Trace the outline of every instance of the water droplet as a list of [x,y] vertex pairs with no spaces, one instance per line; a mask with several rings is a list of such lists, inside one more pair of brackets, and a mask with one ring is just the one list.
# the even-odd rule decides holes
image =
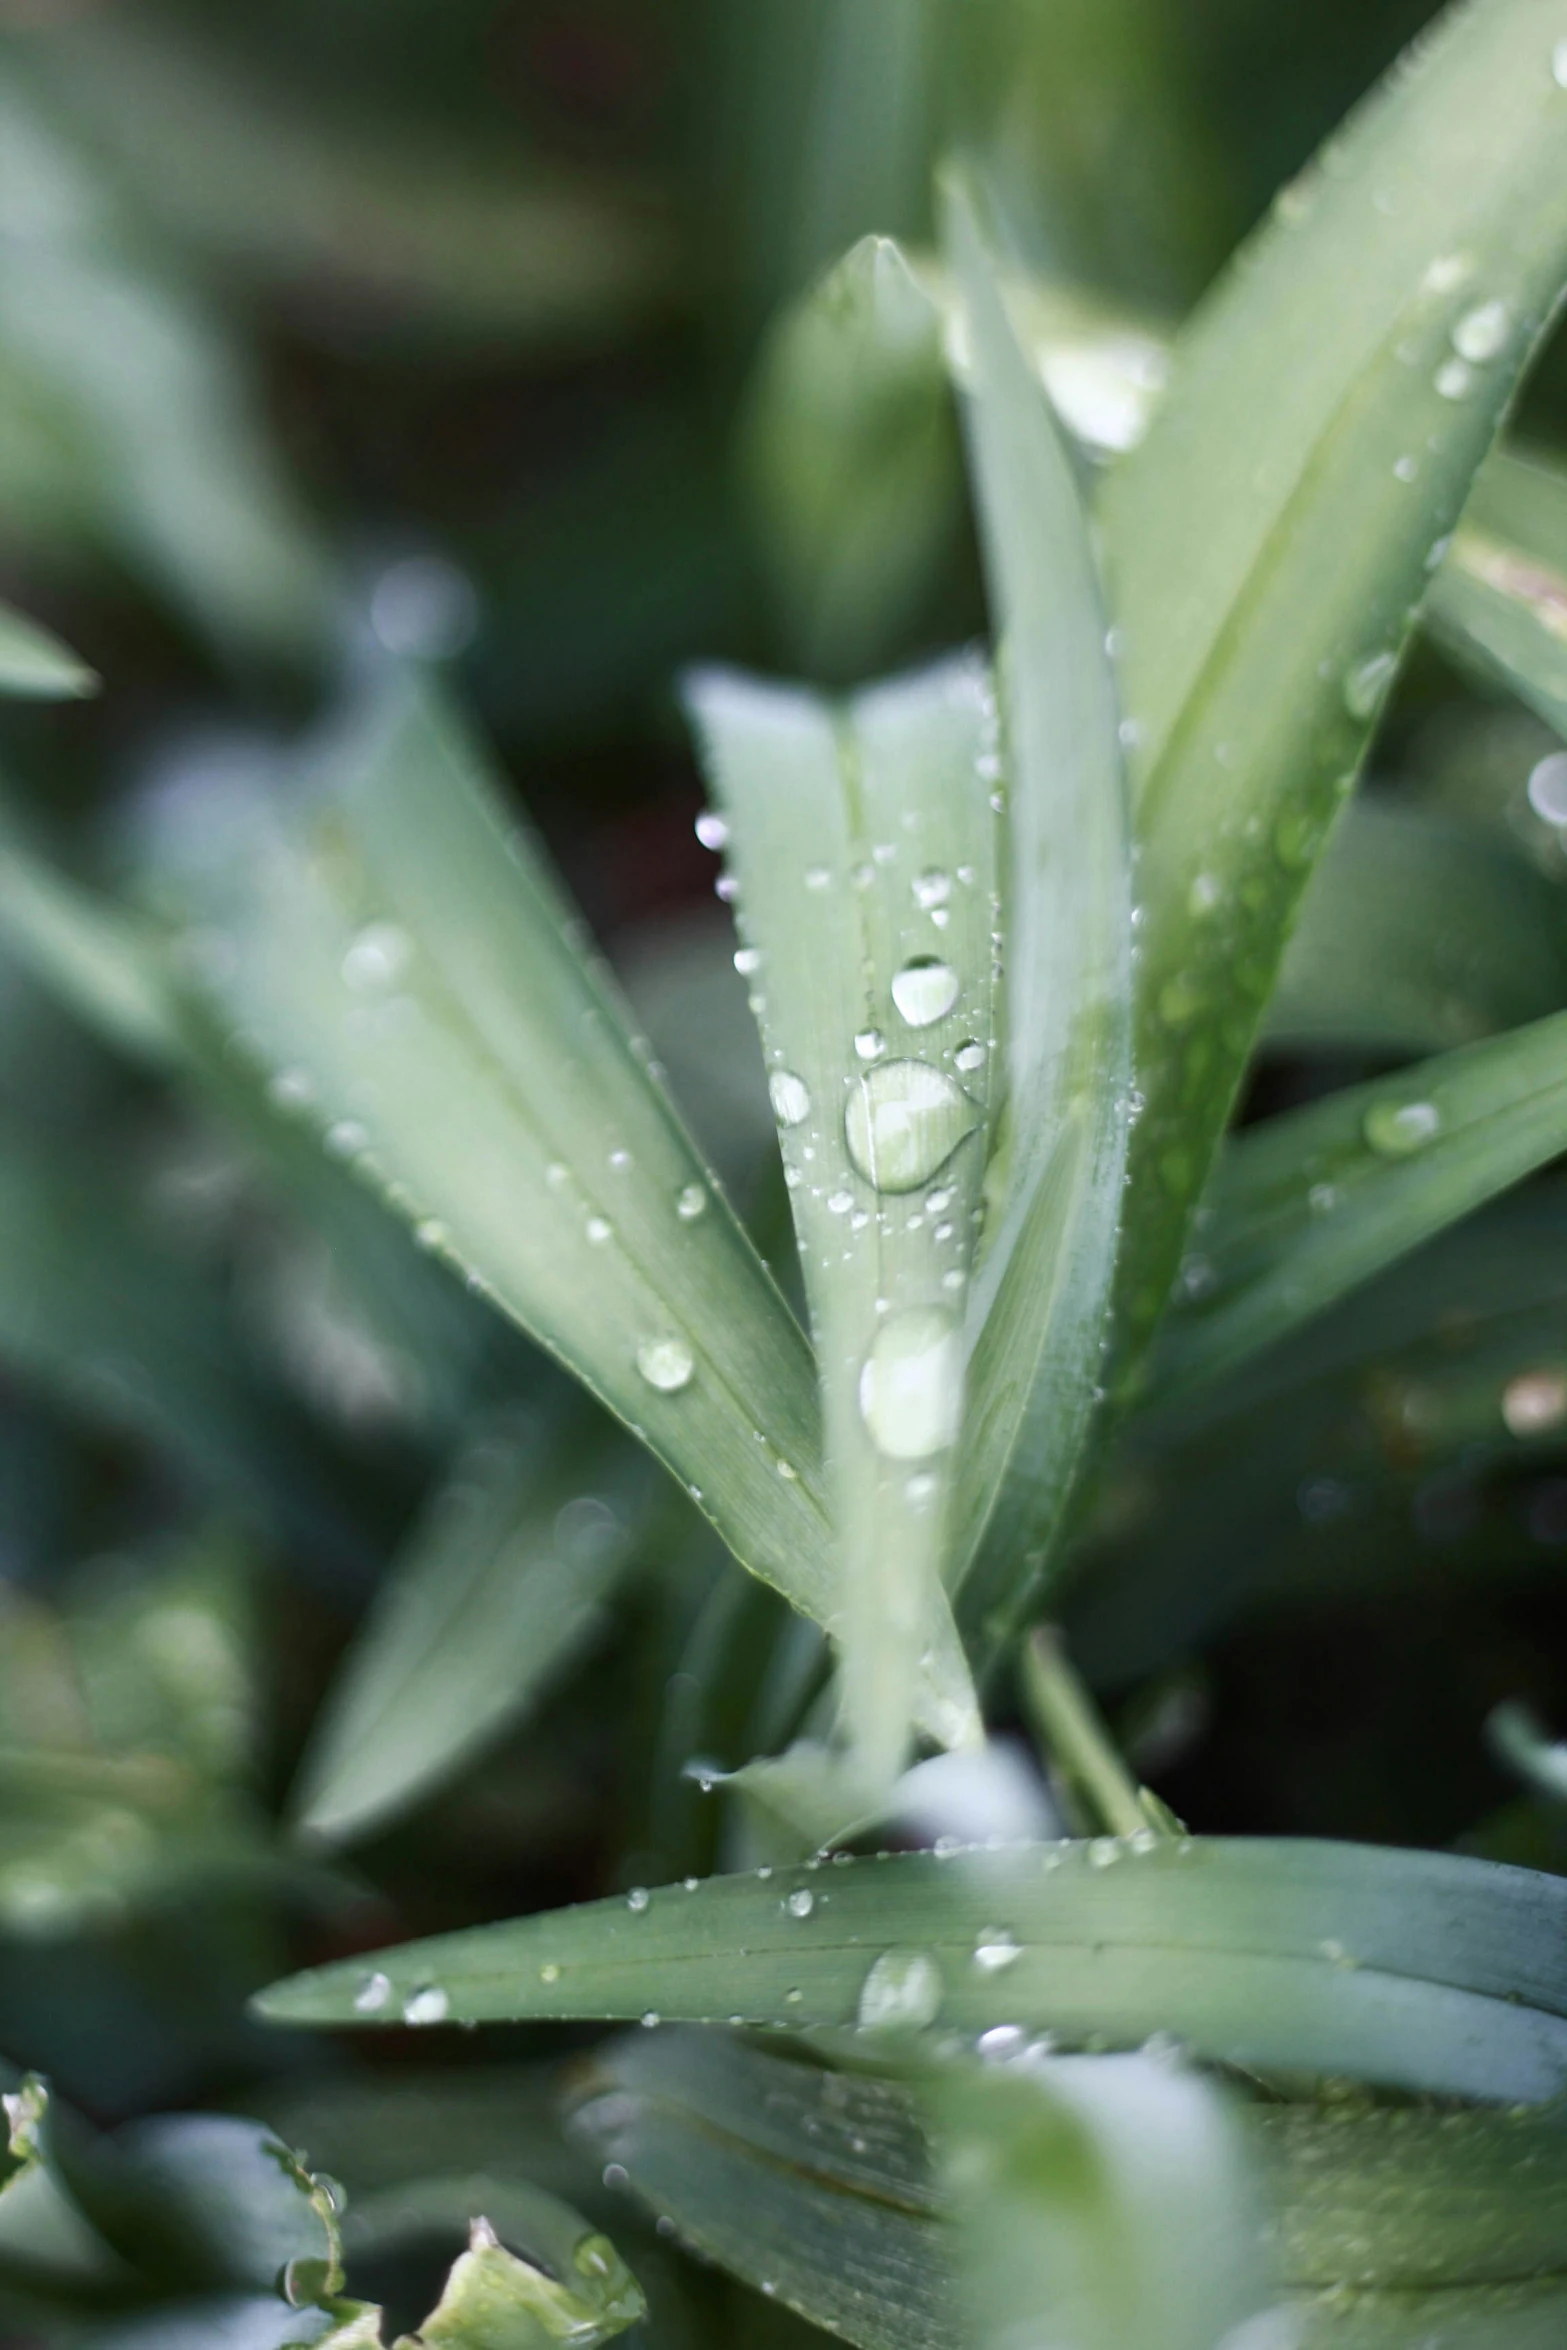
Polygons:
[[1418,476],[1418,461],[1413,455],[1403,455],[1396,460],[1392,468],[1395,478],[1405,484],[1412,483]]
[[974,1964],[982,1973],[991,1974],[1001,1972],[1011,1967],[1021,1955],[1021,1947],[1010,1931],[1004,1928],[984,1928],[974,1950]]
[[1341,1196],[1337,1187],[1329,1183],[1318,1183],[1311,1186],[1308,1192],[1308,1206],[1313,1214],[1328,1214],[1339,1205]]
[[951,1446],[961,1418],[963,1357],[959,1325],[945,1310],[933,1307],[916,1307],[891,1315],[880,1327],[860,1373],[859,1392],[861,1414],[874,1443],[885,1456],[898,1460],[922,1460]]
[[432,1251],[441,1251],[449,1249],[451,1244],[449,1230],[441,1220],[433,1217],[419,1219],[414,1228],[415,1241],[421,1248]]
[[896,1008],[907,1025],[916,1028],[928,1027],[951,1010],[960,992],[960,981],[950,966],[936,957],[920,956],[912,959],[895,975],[891,983],[891,995]]
[[449,2010],[449,1999],[445,1991],[437,1986],[425,1986],[412,1993],[403,2004],[403,2016],[405,2023],[415,2026],[436,2024],[446,2020]]
[[1222,898],[1222,885],[1216,876],[1210,873],[1201,873],[1194,878],[1188,893],[1188,910],[1195,917],[1205,917],[1216,909]]
[[548,1961],[540,1966],[539,1973],[540,1982],[550,1987],[559,1981],[562,1972],[557,1962]]
[[739,894],[739,883],[733,875],[725,873],[719,876],[714,885],[714,893],[720,901],[726,904],[732,904],[737,901]]
[[650,1906],[650,1895],[646,1887],[636,1886],[629,1891],[626,1898],[626,1908],[633,1914],[644,1914]]
[[976,2041],[976,2052],[983,2060],[993,2063],[1005,2061],[1020,2054],[1027,2036],[1022,2027],[1012,2024],[1003,2024],[986,2029]]
[[837,1190],[829,1196],[825,1204],[829,1212],[835,1215],[844,1215],[849,1213],[854,1204],[853,1195],[845,1190]]
[[874,1961],[862,1985],[856,2016],[860,2029],[918,2029],[932,2024],[939,2015],[943,1989],[940,1971],[933,1957],[923,1951],[887,1949]]
[[914,1508],[925,1508],[935,1499],[939,1490],[939,1479],[931,1474],[923,1472],[912,1476],[906,1481],[904,1490],[906,1499]]
[[1454,348],[1462,360],[1477,364],[1484,364],[1496,358],[1505,348],[1512,330],[1512,313],[1507,301],[1493,299],[1476,305],[1465,312],[1453,328],[1451,337]]
[[1515,1437],[1525,1438],[1556,1429],[1567,1419],[1567,1375],[1557,1368],[1539,1368],[1520,1373],[1507,1384],[1502,1397],[1502,1413],[1506,1426]]
[[886,1040],[882,1032],[873,1027],[859,1031],[854,1038],[854,1048],[857,1055],[862,1061],[873,1062],[881,1058],[886,1050]]
[[846,1111],[845,1132],[849,1155],[857,1170],[881,1192],[900,1194],[921,1187],[937,1173],[978,1122],[973,1104],[952,1079],[924,1062],[902,1059],[882,1063],[854,1082]]
[[378,1971],[368,1975],[355,1995],[353,2003],[356,2012],[364,2014],[374,2013],[384,2008],[390,1998],[392,1986],[388,1977],[383,1973]]
[[696,818],[694,828],[698,841],[706,848],[715,853],[722,851],[729,841],[730,829],[727,820],[715,811],[707,810]]
[[814,893],[824,890],[831,884],[831,874],[828,867],[821,865],[815,865],[807,869],[804,877],[806,888]]
[[747,946],[736,950],[733,956],[733,964],[737,973],[748,977],[755,974],[761,967],[763,958],[759,948]]
[[367,1129],[357,1120],[345,1118],[333,1122],[327,1129],[324,1139],[327,1151],[334,1157],[352,1158],[365,1148],[369,1139]]
[[607,1162],[612,1170],[618,1173],[629,1172],[633,1162],[630,1152],[623,1148],[617,1148],[608,1153]]
[[977,1040],[969,1040],[958,1047],[954,1055],[955,1066],[964,1074],[972,1074],[983,1068],[987,1055],[987,1048]]
[[1454,357],[1445,361],[1438,370],[1434,379],[1434,387],[1441,398],[1458,403],[1467,397],[1475,382],[1475,374],[1470,365],[1460,358]]
[[1097,1870],[1104,1870],[1116,1864],[1122,1858],[1122,1847],[1119,1839],[1113,1836],[1102,1836],[1092,1839],[1088,1848],[1088,1858],[1090,1866]]
[[785,1906],[789,1915],[798,1920],[803,1920],[809,1917],[815,1906],[815,1896],[809,1889],[797,1888],[787,1896]]
[[609,1221],[601,1216],[594,1215],[588,1218],[585,1225],[585,1235],[590,1245],[597,1247],[607,1244],[613,1235],[613,1228]]
[[791,1128],[800,1125],[810,1114],[811,1098],[807,1086],[798,1076],[788,1070],[775,1070],[769,1078],[769,1092],[774,1112],[780,1125]]
[[1431,1143],[1441,1131],[1441,1114],[1434,1104],[1424,1101],[1398,1103],[1384,1101],[1372,1105],[1366,1112],[1363,1122],[1363,1133],[1368,1146],[1380,1155],[1394,1157],[1413,1155]]
[[922,912],[931,912],[946,905],[951,895],[952,883],[950,875],[938,868],[929,868],[917,875],[911,886],[916,904]]
[[692,1183],[685,1186],[677,1196],[676,1207],[679,1219],[686,1222],[696,1221],[705,1214],[708,1203],[708,1193],[701,1183]]
[[687,1386],[692,1378],[694,1365],[691,1350],[684,1340],[675,1335],[645,1339],[637,1348],[636,1361],[638,1372],[650,1386],[663,1393],[675,1393]]
[[629,2184],[629,2174],[624,2165],[614,2162],[605,2165],[602,2174],[602,2182],[607,2190],[620,2190]]
[[1370,718],[1375,712],[1392,681],[1396,667],[1396,655],[1390,651],[1383,651],[1362,660],[1349,670],[1344,681],[1344,701],[1350,716],[1362,720]]
[[646,2029],[654,2029],[661,2023],[660,2012],[651,2008],[643,2012],[639,2020],[642,2027]]
[[1567,90],[1567,39],[1557,43],[1552,52],[1551,65],[1552,77],[1558,86]]
[[344,982],[354,992],[374,992],[393,985],[402,976],[412,958],[413,946],[406,932],[393,922],[372,922],[358,931],[343,956],[340,972]]
[[1531,771],[1528,779],[1527,796],[1530,807],[1544,821],[1555,826],[1567,826],[1567,752],[1555,752],[1540,760]]

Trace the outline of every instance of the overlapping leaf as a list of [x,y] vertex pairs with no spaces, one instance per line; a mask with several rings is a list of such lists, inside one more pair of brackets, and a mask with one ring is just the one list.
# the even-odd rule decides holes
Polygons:
[[[767,1056],[821,1373],[842,1579],[830,1624],[842,1646],[847,1725],[871,1799],[883,1792],[903,1760],[922,1651],[945,1648],[953,1687],[964,1679],[939,1578],[950,1543],[951,1473],[962,1410],[962,1310],[976,1250],[996,1057],[995,719],[984,669],[965,659],[831,707],[813,697],[711,673],[692,681],[691,699],[729,835],[746,967]],[[948,1741],[973,1729],[972,1703],[946,1725]]]
[[1171,2031],[1205,2053],[1252,2068],[1344,2073],[1441,2094],[1522,2099],[1549,2097],[1567,2083],[1567,1886],[1554,1878],[1431,1854],[1399,1854],[1322,1843],[1162,1842],[1149,1838],[968,1852],[961,1860],[916,1853],[706,1881],[447,1936],[297,1976],[261,1995],[260,2011],[276,2022],[339,2023],[661,2015],[675,2020],[876,2027],[931,2024],[972,2032],[1005,2022],[1133,2046],[1155,2031]]
[[960,187],[949,194],[951,252],[965,307],[973,379],[966,414],[998,638],[1007,752],[1006,902],[1009,1082],[1004,1196],[972,1303],[973,1368],[961,1487],[966,1553],[957,1563],[963,1621],[994,1647],[1015,1624],[1057,1535],[1092,1408],[1113,1268],[1130,1118],[1130,852],[1115,699],[1093,555],[1070,467],[1045,402],[1012,331],[969,198]]
[[1248,1052],[1298,898],[1362,754],[1421,596],[1524,364],[1555,304],[1567,265],[1567,107],[1551,62],[1560,27],[1548,0],[1501,0],[1452,10],[1292,190],[1183,339],[1172,384],[1143,443],[1109,476],[1101,502],[1117,621],[1126,636],[1122,688],[1135,742],[1141,931],[1137,1067],[1148,1104],[1133,1141],[1134,1182],[1120,1299],[1129,1347],[1141,1342],[1163,1308],[1184,1232]]
[[1437,639],[1493,680],[1506,684],[1560,733],[1567,732],[1567,479],[1558,466],[1520,454],[1498,452],[1482,470],[1447,557],[1437,573],[1424,612]]
[[0,694],[32,699],[75,699],[95,692],[100,682],[94,672],[52,632],[8,605],[0,604]]

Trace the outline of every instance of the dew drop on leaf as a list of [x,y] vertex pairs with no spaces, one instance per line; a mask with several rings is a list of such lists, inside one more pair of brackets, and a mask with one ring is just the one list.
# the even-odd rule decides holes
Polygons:
[[705,1187],[699,1183],[692,1183],[685,1186],[677,1196],[676,1206],[678,1218],[686,1223],[699,1219],[706,1212],[708,1197]]
[[769,1093],[773,1109],[779,1124],[785,1127],[795,1127],[802,1123],[810,1114],[811,1100],[809,1090],[801,1078],[788,1070],[776,1070],[769,1077]]
[[1567,1418],[1567,1376],[1559,1369],[1546,1367],[1522,1372],[1509,1381],[1502,1394],[1502,1415],[1509,1432],[1520,1439],[1557,1429]]
[[1552,53],[1551,64],[1552,76],[1558,87],[1567,89],[1567,39],[1557,43]]
[[584,1228],[586,1237],[590,1245],[597,1247],[606,1245],[612,1237],[613,1228],[607,1219],[600,1216],[591,1216],[587,1220]]
[[854,1047],[856,1054],[862,1061],[873,1062],[881,1058],[886,1050],[886,1040],[882,1032],[874,1028],[868,1028],[858,1032],[854,1038]]
[[1567,752],[1555,752],[1540,760],[1531,771],[1526,788],[1529,806],[1542,821],[1556,826],[1567,825]]
[[1424,1101],[1398,1103],[1387,1101],[1374,1104],[1367,1110],[1363,1122],[1363,1133],[1368,1146],[1380,1155],[1394,1157],[1413,1155],[1431,1143],[1441,1131],[1441,1114],[1434,1104]]
[[692,1378],[694,1365],[690,1347],[678,1335],[645,1339],[639,1346],[636,1357],[637,1369],[647,1384],[662,1393],[675,1393],[687,1386]]
[[789,1915],[798,1920],[803,1920],[809,1917],[815,1906],[815,1895],[807,1888],[797,1888],[788,1895],[785,1905]]
[[848,1153],[858,1172],[883,1193],[901,1194],[921,1187],[937,1173],[978,1122],[973,1104],[953,1079],[928,1064],[908,1059],[882,1063],[854,1082],[844,1119]]
[[1454,357],[1444,362],[1438,370],[1434,380],[1434,387],[1440,397],[1453,402],[1461,401],[1467,397],[1475,382],[1474,370],[1461,358]]
[[1511,334],[1512,316],[1509,306],[1503,299],[1493,299],[1476,305],[1464,313],[1452,330],[1453,347],[1462,360],[1477,364],[1483,364],[1497,357],[1505,348]]
[[375,2013],[385,2007],[391,1995],[391,1982],[384,1973],[377,1971],[368,1975],[355,1995],[353,2003],[356,2012],[363,2014]]
[[1353,665],[1344,679],[1344,699],[1346,708],[1352,717],[1363,720],[1372,717],[1392,680],[1396,666],[1396,655],[1384,650]]
[[423,1986],[409,1995],[403,2006],[403,2019],[408,2025],[417,2026],[436,2024],[445,2020],[449,2011],[448,1994],[438,1986]]
[[960,991],[960,981],[951,967],[939,958],[920,956],[912,959],[900,969],[891,982],[891,994],[896,1008],[908,1026],[918,1028],[929,1026],[952,1009]]
[[916,1950],[887,1949],[874,1961],[861,1987],[856,2016],[860,2029],[915,2029],[931,2025],[939,2015],[943,1990],[939,1968],[931,1954]]
[[705,848],[717,853],[727,845],[730,836],[728,823],[724,817],[715,811],[708,810],[696,817],[694,829],[698,840]]
[[955,1065],[963,1074],[972,1074],[983,1068],[987,1055],[986,1047],[977,1040],[969,1040],[959,1046],[954,1056]]
[[412,941],[400,926],[389,922],[372,922],[358,931],[343,956],[341,972],[344,983],[355,992],[370,993],[393,985],[406,969],[413,955]]
[[1000,2024],[981,2033],[976,2043],[976,2051],[983,2060],[993,2063],[1006,2061],[1018,2055],[1024,2047],[1026,2035],[1022,2027],[1014,2024]]
[[991,1927],[983,1929],[974,1951],[973,1963],[983,1973],[992,1974],[1004,1971],[1012,1966],[1021,1955],[1021,1946],[1008,1929]]
[[947,904],[952,892],[952,881],[949,874],[938,868],[931,868],[919,873],[912,885],[914,900],[921,911],[930,912]]
[[626,1908],[633,1914],[644,1914],[650,1906],[650,1895],[646,1887],[636,1886],[629,1891],[626,1898]]
[[763,958],[759,948],[748,946],[736,950],[733,957],[734,968],[741,976],[752,977],[761,967]]
[[955,1440],[961,1415],[963,1358],[959,1324],[940,1307],[915,1307],[891,1315],[879,1329],[860,1373],[859,1400],[862,1418],[876,1448],[889,1459],[916,1461],[944,1450]]

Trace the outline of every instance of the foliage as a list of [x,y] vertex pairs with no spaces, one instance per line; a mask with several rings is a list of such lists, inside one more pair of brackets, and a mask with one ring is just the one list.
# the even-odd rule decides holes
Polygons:
[[[1150,0],[775,0],[314,10],[277,0],[258,17],[147,4],[10,27],[0,59],[0,948],[1,1979],[8,2143],[0,2172],[0,2332],[63,2350],[540,2350],[549,2343],[1012,2350],[1546,2350],[1567,2321],[1567,1689],[1551,1554],[1567,1537],[1567,1092],[1567,461],[1550,327],[1567,287],[1567,23],[1556,0],[1279,12]],[[712,854],[735,931],[691,906]]]

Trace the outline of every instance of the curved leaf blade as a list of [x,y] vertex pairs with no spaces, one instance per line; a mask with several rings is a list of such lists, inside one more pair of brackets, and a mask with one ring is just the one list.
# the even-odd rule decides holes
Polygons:
[[[1151,1840],[967,1851],[960,1866],[932,1854],[905,1854],[666,1888],[644,1902],[608,1901],[446,1937],[296,1976],[260,1995],[258,2012],[279,2023],[459,2021],[658,2015],[674,2020],[841,2026],[896,2012],[965,2032],[1007,2022],[1132,2045],[1169,2030],[1203,2052],[1246,2067],[1342,2073],[1443,2094],[1533,2100],[1567,2083],[1567,1882],[1453,1857],[1321,1844]],[[1000,1927],[1019,1948],[999,1979],[974,1958]]]
[[98,692],[101,682],[97,674],[52,632],[6,603],[0,604],[0,695],[49,700],[82,698]]
[[964,409],[997,632],[1007,745],[1008,1133],[1005,1201],[971,1301],[972,1395],[964,1442],[961,1520],[973,1530],[968,1556],[957,1564],[964,1629],[981,1629],[991,1653],[1016,1626],[1045,1568],[1072,1486],[1091,1412],[1113,1274],[1131,1111],[1130,847],[1114,685],[1087,522],[1045,398],[1015,337],[969,197],[954,187],[948,199],[948,240],[965,307],[974,377]]
[[1183,339],[1172,384],[1142,444],[1108,477],[1100,504],[1116,617],[1125,634],[1124,697],[1135,734],[1139,887],[1145,914],[1138,979],[1137,1061],[1147,1107],[1132,1141],[1133,1188],[1117,1306],[1126,1354],[1144,1345],[1166,1302],[1184,1232],[1226,1118],[1301,890],[1361,759],[1423,591],[1567,272],[1567,107],[1551,66],[1559,25],[1548,0],[1502,0],[1451,9],[1280,204]]
[[1516,452],[1499,451],[1482,470],[1447,557],[1436,575],[1423,615],[1437,642],[1514,690],[1550,726],[1567,735],[1567,478],[1559,467]]

